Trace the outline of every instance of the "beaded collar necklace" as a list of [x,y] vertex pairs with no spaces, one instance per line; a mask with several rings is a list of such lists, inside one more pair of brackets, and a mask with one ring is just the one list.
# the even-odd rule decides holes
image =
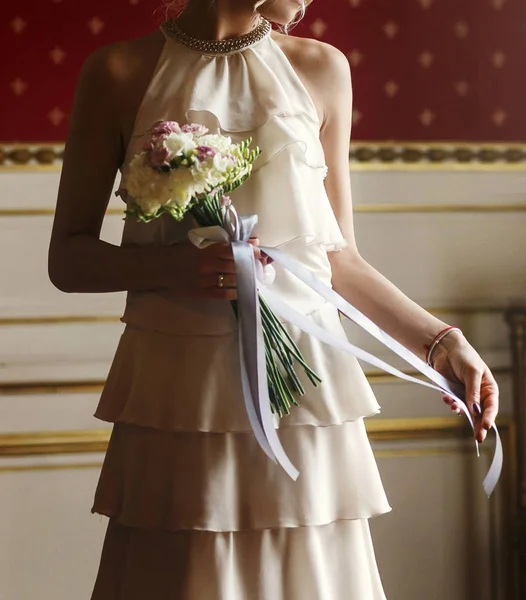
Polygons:
[[246,34],[232,38],[223,40],[206,40],[190,36],[180,29],[175,19],[170,19],[162,24],[161,28],[167,36],[195,51],[205,54],[224,54],[241,51],[258,43],[270,34],[272,29],[270,22],[263,17],[260,17],[258,24],[252,31]]

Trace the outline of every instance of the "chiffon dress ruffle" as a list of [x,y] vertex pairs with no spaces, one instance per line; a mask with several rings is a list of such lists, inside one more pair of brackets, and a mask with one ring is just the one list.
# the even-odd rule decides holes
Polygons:
[[[314,388],[301,373],[307,392],[289,415],[275,422],[283,447],[301,473],[296,483],[264,454],[257,443],[246,416],[241,386],[236,319],[228,301],[179,299],[175,294],[155,292],[129,293],[123,320],[126,324],[95,416],[114,425],[92,510],[110,518],[93,600],[384,600],[367,520],[390,510],[362,419],[380,410],[358,361],[312,338],[290,324],[285,325],[308,362],[321,377],[322,384]],[[256,214],[260,217],[254,233],[262,245],[278,246],[298,259],[328,285],[332,282],[328,253],[346,246],[323,185],[326,169],[317,111],[309,94],[276,41],[270,35],[246,49],[222,55],[205,55],[167,37],[153,76],[138,113],[125,165],[139,152],[150,127],[159,120],[197,122],[238,142],[249,137],[263,150],[248,181],[230,195],[239,214]],[[278,265],[272,290],[319,325],[345,338],[338,311]],[[182,243],[193,223],[188,217],[179,223],[167,216],[146,224],[127,219],[122,243],[138,245]],[[124,166],[121,187],[125,198],[127,170]]]

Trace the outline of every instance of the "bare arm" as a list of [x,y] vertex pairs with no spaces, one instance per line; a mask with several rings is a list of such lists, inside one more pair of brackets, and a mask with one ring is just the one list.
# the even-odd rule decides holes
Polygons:
[[348,247],[342,251],[329,253],[333,273],[333,284],[335,289],[394,338],[421,357],[425,357],[426,347],[436,334],[448,325],[436,318],[406,296],[392,283],[364,260],[357,249],[354,232],[350,178],[348,164],[348,153],[351,125],[352,92],[349,65],[346,57],[337,51],[332,51],[325,61],[328,66],[323,77],[331,77],[323,89],[331,90],[325,99],[325,117],[321,131],[321,139],[329,169],[325,182],[327,192],[344,237],[348,242]]
[[[350,179],[348,163],[348,152],[350,136],[352,96],[350,71],[347,59],[341,52],[327,45],[322,45],[319,50],[324,54],[323,61],[324,69],[317,69],[317,77],[324,80],[318,82],[318,89],[326,90],[323,101],[324,119],[320,135],[328,167],[328,174],[325,181],[327,193],[343,234],[349,244],[347,248],[339,252],[331,252],[329,256],[333,273],[333,287],[344,297],[379,326],[405,346],[423,358],[431,341],[447,324],[436,318],[406,296],[393,284],[363,259],[357,248],[354,233]],[[461,333],[453,332],[444,339],[435,355],[434,368],[448,378],[465,384],[466,400],[474,416],[479,416],[481,402],[484,414],[476,422],[476,436],[479,441],[485,440],[486,432],[494,422],[498,409],[498,387],[489,369]],[[447,395],[443,398],[455,409],[456,405]]]
[[118,169],[123,159],[124,150],[122,141],[121,120],[117,109],[122,88],[112,73],[112,50],[104,47],[91,55],[83,66],[77,86],[69,129],[49,252],[49,276],[55,286],[65,292],[107,292],[127,290],[144,290],[166,286],[169,257],[165,248],[123,248],[101,241],[99,237],[103,220]]
[[[64,292],[86,292],[143,291],[168,288],[180,296],[231,299],[236,297],[235,269],[230,244],[217,244],[200,251],[189,243],[166,246],[121,247],[102,241],[99,237],[103,220],[118,169],[124,157],[123,113],[131,123],[134,117],[134,104],[138,106],[151,72],[152,61],[147,60],[149,52],[153,61],[157,58],[155,44],[149,44],[130,60],[126,51],[118,47],[104,48],[94,53],[85,63],[78,83],[70,125],[49,252],[49,276],[55,286]],[[216,287],[218,273],[225,274],[225,289]],[[259,248],[254,248],[255,255],[259,258]],[[134,76],[133,69],[138,70],[138,75]]]

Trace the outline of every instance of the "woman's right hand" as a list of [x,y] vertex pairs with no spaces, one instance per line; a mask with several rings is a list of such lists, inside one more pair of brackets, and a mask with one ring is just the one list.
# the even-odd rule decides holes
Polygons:
[[[237,296],[237,284],[235,266],[231,243],[216,243],[202,249],[198,249],[192,243],[183,243],[172,247],[178,256],[178,268],[174,269],[172,264],[172,276],[168,275],[169,282],[168,287],[182,295],[192,298],[202,298],[226,300],[235,300]],[[259,238],[250,238],[249,242],[253,247],[255,259],[260,261],[264,267],[267,263],[267,257],[263,255],[258,247],[259,243]],[[220,275],[223,275],[222,282],[224,287],[219,287]]]

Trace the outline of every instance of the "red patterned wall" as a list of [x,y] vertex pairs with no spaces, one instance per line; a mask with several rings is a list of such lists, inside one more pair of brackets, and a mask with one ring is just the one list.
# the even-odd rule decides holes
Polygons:
[[[295,35],[313,36],[338,46],[348,57],[353,69],[355,95],[354,140],[439,140],[526,141],[526,77],[522,74],[526,52],[526,0],[315,0],[308,10],[306,19],[294,30]],[[0,49],[3,64],[0,73],[2,108],[0,112],[0,141],[59,141],[65,138],[68,114],[77,74],[86,55],[99,45],[145,33],[158,25],[160,14],[154,14],[161,0],[27,0],[3,5],[0,11]]]

